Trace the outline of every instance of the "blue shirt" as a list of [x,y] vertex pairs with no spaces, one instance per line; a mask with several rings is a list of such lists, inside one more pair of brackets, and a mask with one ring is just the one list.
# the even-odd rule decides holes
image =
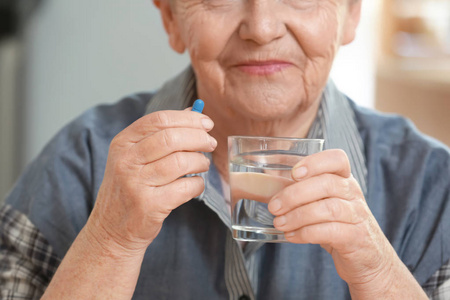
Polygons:
[[[330,255],[318,245],[272,244],[250,243],[243,249],[231,238],[229,218],[217,172],[212,164],[210,171],[203,175],[206,180],[205,192],[197,199],[192,200],[173,211],[166,220],[160,233],[147,250],[133,299],[237,299],[244,294],[252,299],[350,299],[347,284],[338,276]],[[325,91],[317,117],[308,136],[325,138],[325,148],[343,148],[349,156],[354,174],[363,189],[368,205],[383,231],[400,257],[421,285],[450,259],[450,236],[448,232],[450,221],[450,153],[444,145],[419,133],[409,121],[397,116],[380,114],[371,110],[359,107],[340,93],[330,81]],[[57,264],[44,264],[41,260],[62,259],[77,235],[85,224],[94,204],[103,177],[109,145],[115,135],[144,114],[160,109],[181,109],[190,105],[195,97],[195,77],[189,69],[155,93],[137,94],[126,98],[116,104],[93,108],[65,127],[50,143],[24,173],[7,199],[7,203],[0,214],[0,223],[2,234],[0,265],[13,255],[26,256],[27,250],[36,248],[36,241],[17,252],[4,245],[14,243],[13,232],[19,228],[27,228],[29,235],[39,236],[40,259],[30,260],[28,268],[47,268],[41,277],[45,289]],[[7,277],[0,267],[0,279]]]

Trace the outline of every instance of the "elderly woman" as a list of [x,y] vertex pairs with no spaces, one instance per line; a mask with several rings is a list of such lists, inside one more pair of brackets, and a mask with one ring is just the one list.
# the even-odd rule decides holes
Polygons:
[[[327,78],[338,47],[353,41],[360,14],[361,0],[156,0],[172,49],[180,53],[188,51],[193,65],[154,94],[137,94],[111,106],[102,106],[89,111],[61,131],[20,179],[0,213],[1,227],[0,281],[2,299],[32,299],[43,295],[43,299],[397,299],[420,299],[449,297],[449,278],[450,238],[447,232],[450,220],[450,154],[444,146],[420,134],[405,120],[360,108],[340,93]],[[250,135],[324,138],[326,150],[303,159],[291,172],[295,183],[282,191],[269,202],[269,210],[275,215],[274,226],[284,232],[289,244],[239,243],[232,239],[224,194],[227,187],[227,137],[231,135]],[[207,103],[203,115],[188,108],[198,96]]]

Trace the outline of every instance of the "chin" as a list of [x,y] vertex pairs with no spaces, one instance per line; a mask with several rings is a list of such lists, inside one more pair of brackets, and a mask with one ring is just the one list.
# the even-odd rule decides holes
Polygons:
[[256,102],[251,101],[236,105],[239,107],[239,113],[246,118],[251,119],[257,121],[270,121],[288,117],[295,113],[297,113],[300,106],[300,103],[292,101],[283,103],[270,101]]
[[303,92],[302,90],[283,87],[274,88],[274,86],[269,89],[259,86],[259,87],[248,88],[251,86],[247,86],[235,90],[240,90],[240,93],[232,93],[235,95],[229,95],[227,98],[233,109],[246,117],[257,120],[266,121],[286,117],[294,113],[298,112],[301,107],[307,104],[303,96]]

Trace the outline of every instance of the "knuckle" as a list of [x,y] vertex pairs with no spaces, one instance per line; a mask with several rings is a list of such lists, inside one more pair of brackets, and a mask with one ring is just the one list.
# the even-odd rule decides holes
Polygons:
[[117,147],[118,144],[120,144],[120,134],[119,134],[115,136],[112,140],[110,144],[110,148],[113,148]]
[[328,213],[328,214],[332,221],[340,220],[342,216],[343,210],[343,209],[340,203],[337,199],[329,199],[325,201],[324,202],[325,208]]
[[182,201],[187,201],[199,195],[204,188],[204,183],[203,178],[196,176],[192,177],[190,177],[186,178],[181,182],[180,183],[177,190],[178,195],[180,195],[181,199],[185,199]]
[[153,112],[154,121],[158,127],[166,127],[170,126],[170,119],[168,114],[164,111],[159,111],[154,113]]
[[209,158],[202,154],[200,155],[202,155],[205,166],[207,168],[210,166],[211,162]]
[[167,171],[164,167],[157,163],[152,163],[151,166],[147,167],[143,169],[144,174],[143,175],[146,179],[146,183],[150,186],[159,186],[163,183],[162,182],[161,178],[165,177]]
[[175,144],[175,139],[174,134],[172,131],[168,130],[163,130],[162,141],[163,147],[169,150],[173,149]]
[[325,181],[324,187],[326,194],[330,197],[337,197],[345,199],[349,199],[353,197],[351,192],[352,190],[350,181],[344,178],[334,175],[329,175]]
[[339,182],[339,186],[341,193],[342,197],[345,199],[351,199],[352,197],[352,190],[351,186],[352,186],[350,181],[346,179],[340,179]]
[[130,164],[125,161],[127,160],[117,160],[119,161],[115,161],[113,165],[113,170],[115,175],[124,175],[130,173],[130,172],[132,168]]
[[129,150],[125,156],[126,158],[127,156],[128,160],[140,165],[144,165],[146,162],[145,152],[144,154],[143,152],[143,148],[141,147],[139,147],[135,144],[129,148]]
[[302,228],[296,232],[296,236],[297,240],[306,243],[310,243],[311,241],[311,237],[315,235],[315,232],[313,232],[312,226],[308,226],[303,228]]
[[341,149],[334,149],[334,159],[342,163],[347,163],[348,161],[348,157],[345,151]]
[[189,164],[188,171],[194,171],[194,170],[198,173],[207,171],[209,169],[210,163],[209,159],[203,154],[201,153],[194,153],[191,160],[189,160]]
[[174,208],[167,204],[164,204],[157,202],[151,207],[151,211],[154,213],[152,219],[158,223],[161,222],[161,224],[164,220],[170,213]]
[[122,148],[123,148],[124,142],[123,138],[121,134],[117,134],[112,140],[109,147],[111,152],[119,150]]
[[357,208],[359,207],[354,207],[354,205],[352,205],[351,212],[351,223],[354,224],[358,224],[362,222],[366,219],[366,213],[364,212],[365,211]]
[[195,191],[196,193],[203,191],[205,187],[205,183],[203,178],[199,176],[194,176],[196,177],[192,177],[196,180],[195,183]]
[[335,161],[337,161],[341,167],[341,170],[343,174],[347,177],[350,177],[351,175],[351,171],[350,162],[348,157],[345,151],[341,149],[336,149],[335,156]]
[[304,242],[303,235],[304,235],[302,230],[298,231],[290,232],[290,235],[287,235],[285,236],[286,240],[290,242],[291,243],[302,243]]
[[149,176],[149,177],[146,181],[147,186],[152,187],[158,187],[164,185],[157,179],[159,179],[158,176],[156,176],[152,175],[154,176]]
[[183,153],[179,152],[177,152],[173,154],[173,160],[176,169],[183,173],[187,171],[189,166],[188,162],[183,155]]
[[364,199],[357,199],[353,201],[352,200],[352,204],[354,215],[357,216],[357,220],[359,221],[363,221],[370,217],[371,216],[371,212]]
[[189,180],[182,180],[178,186],[178,191],[181,195],[186,196],[191,194],[192,188],[192,182]]
[[360,186],[358,181],[355,179],[353,175],[352,175],[347,179],[349,186],[349,191],[347,192],[351,193],[350,197],[355,198],[364,197]]
[[329,174],[327,174],[323,183],[323,187],[324,191],[327,196],[335,196],[340,190],[340,185],[339,180],[336,179],[336,176]]
[[187,193],[188,196],[189,194],[189,198],[192,198],[197,196],[201,194],[204,189],[205,185],[203,178],[199,176],[189,177],[190,184],[189,189]]
[[203,131],[200,131],[199,134],[200,136],[199,141],[201,141],[202,140],[205,145],[210,145],[211,143],[211,138],[209,134]]
[[[291,221],[290,219],[295,222],[296,221],[300,221],[304,219],[304,217],[302,213],[302,209],[300,208],[298,208],[293,210],[293,214],[291,218],[291,216],[289,216],[288,220]],[[288,224],[290,223],[289,221]]]

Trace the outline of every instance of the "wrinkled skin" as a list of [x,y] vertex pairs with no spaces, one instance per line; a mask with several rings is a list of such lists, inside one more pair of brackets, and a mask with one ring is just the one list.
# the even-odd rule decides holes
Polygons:
[[[219,141],[218,149],[214,154],[215,162],[222,174],[226,177],[226,137],[230,135],[305,136],[316,114],[321,94],[329,75],[333,60],[340,45],[349,43],[354,39],[356,27],[359,21],[360,1],[349,3],[345,0],[287,0],[283,1],[263,0],[236,1],[222,0],[174,0],[170,2],[154,2],[159,6],[172,48],[180,53],[187,50],[197,77],[198,94],[207,104],[204,112],[212,118],[216,125],[211,134]],[[276,73],[256,75],[243,72],[241,66],[250,61],[283,61],[289,66]]]
[[[145,251],[159,233],[166,217],[176,208],[202,192],[204,184],[200,177],[180,178],[184,175],[209,170],[209,161],[198,151],[213,152],[213,161],[227,181],[227,154],[226,139],[230,134],[305,137],[316,115],[322,90],[325,86],[333,60],[339,47],[352,41],[359,19],[361,2],[356,0],[171,0],[156,1],[173,50],[180,52],[188,51],[197,80],[197,93],[206,103],[204,115],[187,110],[180,112],[171,111],[157,112],[143,117],[117,135],[111,143],[104,178],[91,216],[64,259],[46,291],[44,299],[85,299],[97,295],[104,299],[130,299],[134,291]],[[289,242],[319,244],[331,254],[339,274],[348,284],[353,299],[427,299],[420,287],[400,260],[382,232],[366,203],[358,183],[351,175],[349,160],[343,151],[329,150],[309,156],[292,170],[295,183],[284,189],[269,202],[269,209],[275,216],[274,225],[285,233]]]
[[[175,50],[182,52],[186,48],[190,55],[191,61],[198,79],[199,96],[209,102],[206,108],[212,111],[219,107],[227,112],[227,118],[237,115],[256,120],[278,120],[286,117],[291,118],[301,112],[307,111],[316,103],[327,80],[332,63],[339,46],[352,40],[357,22],[359,9],[356,5],[350,9],[346,1],[328,1],[292,0],[282,1],[262,0],[256,1],[202,0],[181,0],[173,2],[174,14],[167,25],[171,43]],[[292,66],[277,73],[264,76],[251,76],[239,70],[236,66],[250,60],[276,60],[287,61]]]
[[[205,113],[213,119],[216,125],[211,133],[220,143],[213,155],[214,161],[223,177],[227,178],[226,159],[226,137],[230,135],[257,135],[305,137],[317,111],[321,93],[326,84],[333,60],[340,46],[350,43],[354,38],[360,15],[361,1],[349,0],[252,0],[244,1],[214,0],[175,0],[170,3],[158,2],[171,46],[178,52],[188,51],[198,81],[197,86],[199,96],[207,103]],[[348,283],[353,297],[366,298],[370,296],[387,297],[384,292],[393,290],[392,286],[397,286],[390,275],[397,271],[411,276],[399,259],[381,230],[367,205],[360,187],[351,174],[349,159],[343,151],[330,150],[310,156],[294,168],[293,177],[297,182],[286,188],[273,198],[269,204],[269,210],[275,215],[274,226],[285,232],[288,240],[294,243],[318,243],[332,255],[339,275]],[[255,61],[271,62],[278,61],[286,62],[288,66],[275,72],[251,72],[243,66],[256,65]],[[298,177],[296,171],[302,168],[308,174]],[[412,295],[424,296],[419,287]],[[412,283],[417,289],[417,283],[412,279]]]

